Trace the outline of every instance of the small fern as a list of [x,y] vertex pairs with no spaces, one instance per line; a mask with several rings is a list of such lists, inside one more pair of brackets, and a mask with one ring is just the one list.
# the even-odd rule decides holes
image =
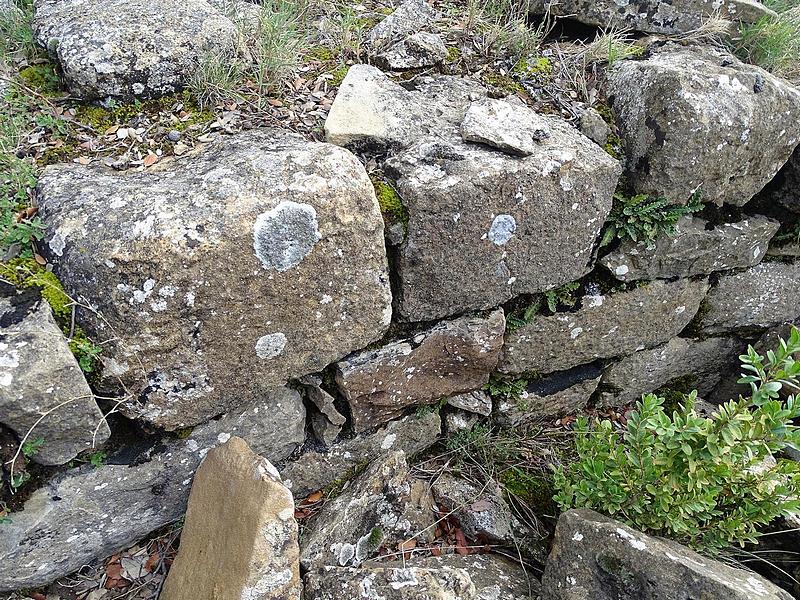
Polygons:
[[616,240],[628,239],[645,244],[649,250],[654,247],[656,239],[662,235],[674,235],[675,226],[681,217],[702,210],[703,206],[698,192],[691,197],[686,205],[671,204],[666,198],[641,194],[629,197],[619,192],[614,195],[614,204],[607,222],[607,227],[603,235],[600,246],[604,247]]

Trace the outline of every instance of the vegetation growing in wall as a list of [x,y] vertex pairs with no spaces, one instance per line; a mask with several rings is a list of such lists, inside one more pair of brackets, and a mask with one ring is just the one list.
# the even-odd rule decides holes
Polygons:
[[753,24],[741,24],[739,37],[732,41],[734,52],[743,60],[760,66],[774,73],[795,81],[800,80],[800,3],[796,0],[766,0],[764,4],[778,13],[777,17],[769,16],[763,17]]
[[562,509],[577,507],[592,508],[622,520],[647,533],[671,537],[704,552],[716,553],[731,545],[757,541],[759,529],[786,512],[800,510],[800,463],[779,458],[773,465],[770,460],[786,447],[800,448],[800,428],[791,422],[800,416],[800,405],[793,394],[783,402],[778,395],[783,388],[800,389],[800,364],[791,357],[800,350],[800,332],[794,327],[788,341],[781,340],[777,349],[761,356],[751,347],[740,357],[745,375],[738,382],[750,385],[751,395],[724,403],[710,418],[700,417],[694,409],[695,391],[670,415],[664,410],[664,399],[649,393],[635,406],[621,435],[609,421],[591,422],[585,417],[579,418],[576,429],[577,462],[556,471],[557,502]]
[[506,320],[506,331],[513,331],[531,323],[536,316],[542,313],[545,309],[551,313],[561,310],[574,308],[578,301],[578,292],[581,286],[580,282],[570,282],[562,286],[548,291],[538,296],[528,305],[509,314]]
[[600,247],[606,246],[617,240],[630,240],[644,244],[649,250],[655,246],[655,242],[660,236],[674,234],[675,226],[682,216],[698,212],[703,208],[699,192],[694,194],[685,205],[672,204],[668,199],[641,194],[632,196],[619,192],[614,195],[614,203],[606,224],[606,228],[601,239]]

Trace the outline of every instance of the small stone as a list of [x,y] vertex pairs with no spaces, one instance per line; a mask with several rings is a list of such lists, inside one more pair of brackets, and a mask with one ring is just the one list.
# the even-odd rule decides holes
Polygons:
[[224,590],[226,597],[254,600],[299,600],[301,592],[299,562],[298,525],[294,518],[294,501],[291,492],[283,486],[276,468],[266,459],[256,455],[242,438],[232,436],[226,443],[209,451],[196,473],[190,495],[178,553],[169,571],[161,596],[162,600],[189,600],[217,597],[218,590]]
[[310,375],[299,379],[304,389],[306,397],[310,400],[314,408],[311,417],[312,430],[317,438],[326,446],[330,446],[338,436],[347,419],[335,409],[333,397],[321,387],[321,377]]
[[468,539],[481,543],[513,543],[514,535],[512,528],[512,512],[502,496],[502,491],[496,482],[490,481],[484,486],[478,487],[462,479],[444,473],[433,481],[432,490],[435,500],[444,511],[454,516]]
[[483,416],[490,416],[492,409],[492,401],[488,394],[481,390],[474,391],[449,397],[447,402],[451,406]]
[[439,64],[447,57],[447,48],[440,35],[424,32],[418,32],[379,53],[375,58],[376,62],[385,68],[392,70],[402,70],[429,67]]
[[378,49],[386,46],[426,27],[437,17],[436,11],[423,0],[405,0],[389,15],[377,24],[367,35],[367,44],[373,49]]
[[611,132],[610,128],[598,111],[592,108],[588,108],[581,114],[580,121],[580,128],[581,132],[593,141],[601,146],[605,145]]
[[168,132],[167,137],[169,141],[174,142],[178,142],[181,138],[181,132],[176,130],[172,130]]

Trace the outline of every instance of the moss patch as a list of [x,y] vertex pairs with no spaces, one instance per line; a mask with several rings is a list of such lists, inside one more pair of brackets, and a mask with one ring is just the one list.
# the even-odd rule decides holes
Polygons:
[[198,103],[189,91],[185,91],[156,99],[116,105],[107,108],[91,105],[84,105],[77,107],[75,119],[101,133],[115,125],[124,125],[141,115],[149,117],[156,122],[162,114],[173,114],[176,106],[180,104],[189,117],[171,125],[176,130],[183,131],[193,125],[209,122],[215,118],[214,112],[206,109],[201,109]]
[[509,94],[524,93],[525,91],[521,84],[515,80],[511,75],[505,75],[493,70],[487,69],[482,73],[481,78],[484,83],[498,90]]
[[340,86],[346,76],[348,72],[349,68],[346,64],[341,64],[333,70],[331,72],[332,75],[331,84],[336,87]]
[[61,82],[53,64],[48,62],[31,65],[23,69],[19,73],[19,77],[26,86],[45,96],[50,97],[60,95],[61,89]]
[[513,467],[502,472],[499,477],[499,481],[504,487],[507,493],[519,499],[532,508],[538,515],[554,515],[558,513],[557,506],[553,499],[556,492],[552,478],[542,473],[532,473]]
[[552,61],[546,57],[541,56],[531,59],[523,59],[517,62],[511,72],[521,76],[543,81],[551,79],[553,74],[554,69]]
[[378,202],[386,225],[390,226],[398,223],[402,224],[404,232],[408,232],[409,217],[400,197],[394,188],[387,182],[379,178],[373,178],[373,184]]

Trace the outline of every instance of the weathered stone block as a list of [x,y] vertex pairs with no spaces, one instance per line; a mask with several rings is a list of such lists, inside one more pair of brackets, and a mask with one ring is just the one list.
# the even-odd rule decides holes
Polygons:
[[68,291],[98,312],[79,310],[79,321],[100,339],[113,339],[104,352],[106,379],[112,386],[118,376],[137,401],[124,406],[127,413],[169,429],[196,424],[236,406],[251,402],[289,379],[311,373],[381,337],[391,320],[391,303],[382,219],[372,185],[361,163],[346,150],[275,130],[260,130],[225,139],[203,152],[144,172],[119,174],[72,165],[47,168],[37,187],[41,212],[48,227],[47,248]]

